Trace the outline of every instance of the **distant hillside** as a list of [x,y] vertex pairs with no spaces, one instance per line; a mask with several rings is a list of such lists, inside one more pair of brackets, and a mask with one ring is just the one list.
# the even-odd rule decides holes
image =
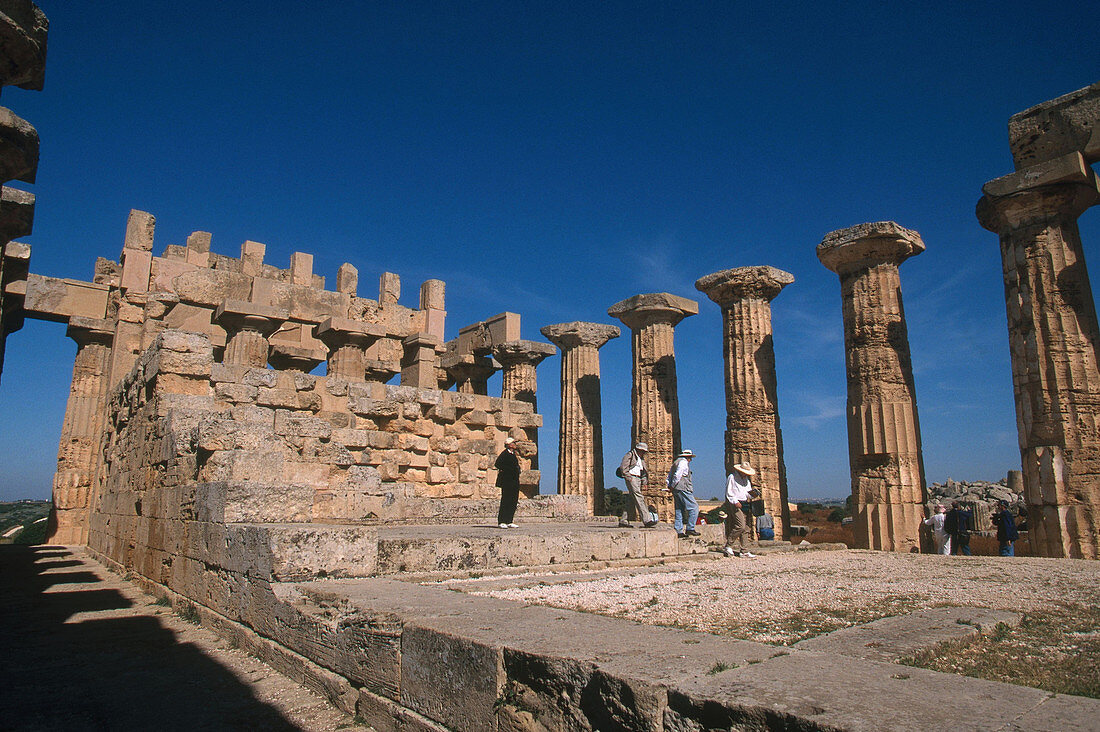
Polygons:
[[32,523],[37,520],[48,516],[51,505],[50,501],[25,500],[12,502],[0,502],[0,534],[5,534],[8,530],[18,526],[24,526]]

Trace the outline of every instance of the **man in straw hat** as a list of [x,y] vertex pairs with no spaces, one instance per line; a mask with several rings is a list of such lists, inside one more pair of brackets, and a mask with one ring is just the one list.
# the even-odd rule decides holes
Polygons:
[[645,457],[648,452],[648,444],[640,442],[623,457],[617,474],[625,480],[629,494],[627,502],[627,508],[620,520],[620,526],[631,527],[630,521],[641,520],[646,528],[657,525],[657,521],[651,520],[650,512],[642,492],[642,487],[648,483],[648,476],[645,464]]
[[[746,558],[756,558],[753,554],[746,549],[746,539],[749,529],[745,514],[742,508],[756,492],[751,483],[751,477],[755,475],[755,471],[746,461],[733,466],[726,483],[726,502],[723,508],[727,514],[725,520],[725,542],[724,553],[728,556],[734,556]],[[736,541],[738,549],[733,549]]]
[[696,456],[691,449],[684,449],[672,464],[667,480],[667,485],[673,494],[675,510],[674,527],[679,538],[685,538],[689,536],[700,536],[695,527],[699,512],[699,507],[693,493],[692,478],[690,467],[690,461]]

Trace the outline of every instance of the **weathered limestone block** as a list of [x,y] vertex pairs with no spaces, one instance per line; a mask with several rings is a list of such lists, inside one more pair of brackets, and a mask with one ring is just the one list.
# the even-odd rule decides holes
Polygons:
[[34,183],[38,164],[39,152],[39,140],[37,131],[27,122],[6,108],[0,106],[0,181],[19,180],[29,183]]
[[34,215],[35,198],[33,194],[17,189],[4,186],[0,192],[0,244],[10,241],[17,238],[27,236],[31,233]]
[[1100,160],[1100,81],[1089,86],[1035,106],[1012,116],[1009,121],[1009,141],[1016,169],[1021,170],[1072,152],[1082,152],[1090,163]]
[[27,0],[17,0],[4,3],[0,16],[0,86],[14,85],[29,90],[39,90],[43,89],[49,22],[43,11]]
[[696,282],[696,287],[722,308],[727,423],[725,434],[725,470],[728,475],[738,463],[747,462],[758,472],[752,484],[760,490],[767,512],[773,516],[777,535],[786,537],[789,520],[787,488],[777,401],[777,386],[770,303],[782,289],[794,281],[793,275],[773,267],[757,266],[735,268],[707,275]]
[[816,250],[822,264],[840,276],[848,379],[848,427],[853,499],[855,503],[854,532],[857,547],[893,551],[919,550],[919,526],[926,497],[922,454],[911,360],[901,298],[899,263],[925,249],[919,234],[887,221],[859,225],[827,234]]
[[[1054,183],[1040,176],[1028,177],[1029,167],[1016,174],[1016,186],[1009,192],[997,181],[989,183],[976,211],[981,225],[1000,236],[1015,401],[1032,551],[1042,556],[1100,558],[1100,374],[1096,358],[1100,334],[1077,221],[1080,214],[1100,200],[1100,184],[1090,168]],[[1040,155],[1046,143],[1040,139],[1027,155]]]
[[680,321],[699,312],[695,301],[665,293],[637,295],[615,304],[608,311],[608,315],[619,319],[631,329],[633,358],[632,419],[631,443],[646,442],[650,450],[647,460],[648,473],[653,477],[646,494],[647,500],[657,507],[661,520],[670,520],[672,516],[672,500],[669,493],[663,490],[662,476],[666,475],[681,447],[673,330]]
[[108,297],[110,290],[109,286],[72,280],[44,277],[34,274],[29,274],[26,279],[23,307],[27,314],[40,319],[65,322],[74,317],[102,319],[107,316]]

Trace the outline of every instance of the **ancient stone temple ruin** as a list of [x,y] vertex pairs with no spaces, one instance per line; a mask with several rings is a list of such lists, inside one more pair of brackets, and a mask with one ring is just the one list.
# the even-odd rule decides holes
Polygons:
[[919,235],[892,222],[863,224],[827,234],[816,250],[821,263],[840,276],[848,382],[847,413],[856,547],[897,551],[919,550],[918,530],[924,514],[925,482],[915,391],[898,268],[902,262],[926,249]]
[[1016,114],[1009,120],[1009,141],[1016,171],[986,184],[976,210],[981,225],[1000,236],[1015,403],[1032,550],[1051,557],[1100,557],[1100,369],[1097,352],[1100,342],[1095,304],[1085,263],[1077,218],[1100,200],[1097,175],[1090,166],[1100,160],[1100,82]]

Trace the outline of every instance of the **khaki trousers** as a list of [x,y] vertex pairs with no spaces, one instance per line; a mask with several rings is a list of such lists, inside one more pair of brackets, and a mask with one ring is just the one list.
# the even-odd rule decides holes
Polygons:
[[641,489],[641,481],[639,477],[627,475],[625,479],[629,495],[627,501],[627,512],[628,520],[635,521],[650,522],[651,516]]
[[[749,529],[744,512],[727,501],[722,508],[727,514],[725,521],[725,546],[742,552],[746,550],[746,539]],[[739,547],[735,547],[735,542],[739,543]]]

